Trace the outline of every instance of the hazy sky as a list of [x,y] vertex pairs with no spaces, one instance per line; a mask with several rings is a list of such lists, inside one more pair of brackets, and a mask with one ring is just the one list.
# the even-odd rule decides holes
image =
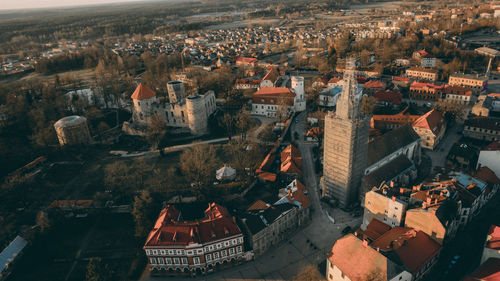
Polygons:
[[132,2],[143,1],[141,0],[69,0],[71,1],[65,0],[0,0],[0,10],[17,9],[45,8],[50,7],[74,6],[85,5],[91,5],[108,3],[127,2]]

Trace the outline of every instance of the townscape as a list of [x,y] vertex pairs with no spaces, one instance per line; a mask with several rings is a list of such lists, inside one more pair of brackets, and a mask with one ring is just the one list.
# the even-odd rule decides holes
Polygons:
[[337,1],[333,0],[227,1],[178,0],[25,10],[0,10],[0,280],[100,280],[357,280],[496,280],[500,279],[500,27],[500,1]]

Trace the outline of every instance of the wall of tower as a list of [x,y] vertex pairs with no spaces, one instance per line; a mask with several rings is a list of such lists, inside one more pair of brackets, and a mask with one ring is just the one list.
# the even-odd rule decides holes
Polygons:
[[208,118],[204,100],[202,96],[197,95],[193,95],[186,98],[186,108],[187,116],[189,121],[188,126],[192,133],[196,135],[203,134],[207,133],[208,129],[207,122],[208,124]]
[[81,123],[69,125],[54,126],[58,139],[60,146],[69,145],[87,144],[90,143],[91,139],[90,133],[85,119],[83,119]]
[[170,103],[175,103],[179,102],[185,98],[185,87],[183,82],[179,81],[171,81],[167,83],[167,89]]
[[157,104],[157,100],[156,96],[148,99],[133,99],[133,105],[134,107],[132,119],[134,122],[141,123],[148,123],[152,115],[155,114],[155,108]]
[[325,117],[324,157],[324,168],[323,177],[321,181],[322,191],[322,196],[329,197],[337,199],[341,207],[345,207],[357,200],[362,178],[366,167],[367,148],[369,129],[369,118],[365,118],[356,120],[341,119],[332,114]]
[[306,103],[304,85],[304,78],[301,76],[292,76],[291,79],[291,87],[296,95],[294,102],[295,111],[297,112],[304,111],[306,108]]

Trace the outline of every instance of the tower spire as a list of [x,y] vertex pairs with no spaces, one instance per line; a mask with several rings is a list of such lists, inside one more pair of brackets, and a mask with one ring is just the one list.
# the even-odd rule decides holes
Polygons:
[[358,90],[358,86],[355,73],[356,63],[356,59],[351,57],[346,60],[346,68],[344,73],[343,84],[343,88],[337,104],[336,113],[337,117],[344,119],[355,119],[359,118],[360,114],[360,109],[361,91]]

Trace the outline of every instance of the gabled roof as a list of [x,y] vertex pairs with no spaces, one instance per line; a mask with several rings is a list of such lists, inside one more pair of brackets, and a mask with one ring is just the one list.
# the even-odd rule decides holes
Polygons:
[[143,83],[140,83],[134,92],[131,97],[133,99],[137,99],[139,100],[144,99],[148,99],[153,97],[156,96],[156,93]]
[[388,132],[372,141],[368,144],[367,167],[372,165],[395,152],[403,147],[412,143],[419,140],[420,138],[415,132],[410,125],[405,125]]
[[431,130],[434,135],[438,135],[445,125],[445,121],[442,115],[437,111],[433,109],[428,112],[420,117],[413,123],[413,127],[414,127]]
[[474,117],[469,119],[465,120],[464,125],[465,126],[475,127],[480,128],[492,130],[496,131],[500,131],[500,118],[492,117]]
[[251,206],[247,208],[247,211],[260,210],[264,210],[270,207],[271,205],[261,200],[256,200]]
[[377,90],[373,95],[374,99],[375,98],[379,101],[383,101],[390,102],[394,104],[401,104],[402,99],[402,95],[401,93],[388,90],[383,91],[381,90]]
[[268,68],[268,72],[267,73],[262,80],[267,80],[271,81],[274,84],[276,82],[280,75],[277,67],[272,67],[272,66]]
[[363,231],[363,234],[368,238],[373,241],[374,241],[388,231],[391,230],[391,227],[377,219],[373,218],[371,221],[367,226],[365,231]]
[[283,87],[263,87],[254,93],[254,97],[269,96],[278,97],[290,97],[294,98],[295,94],[291,92],[289,88]]
[[387,181],[391,180],[404,172],[415,165],[407,158],[405,154],[402,154],[397,157],[376,170],[365,176],[364,176],[362,180],[365,186],[370,189],[375,186],[379,186],[383,181]]
[[486,166],[482,166],[477,172],[475,176],[477,178],[489,184],[500,184],[500,180],[494,172]]

